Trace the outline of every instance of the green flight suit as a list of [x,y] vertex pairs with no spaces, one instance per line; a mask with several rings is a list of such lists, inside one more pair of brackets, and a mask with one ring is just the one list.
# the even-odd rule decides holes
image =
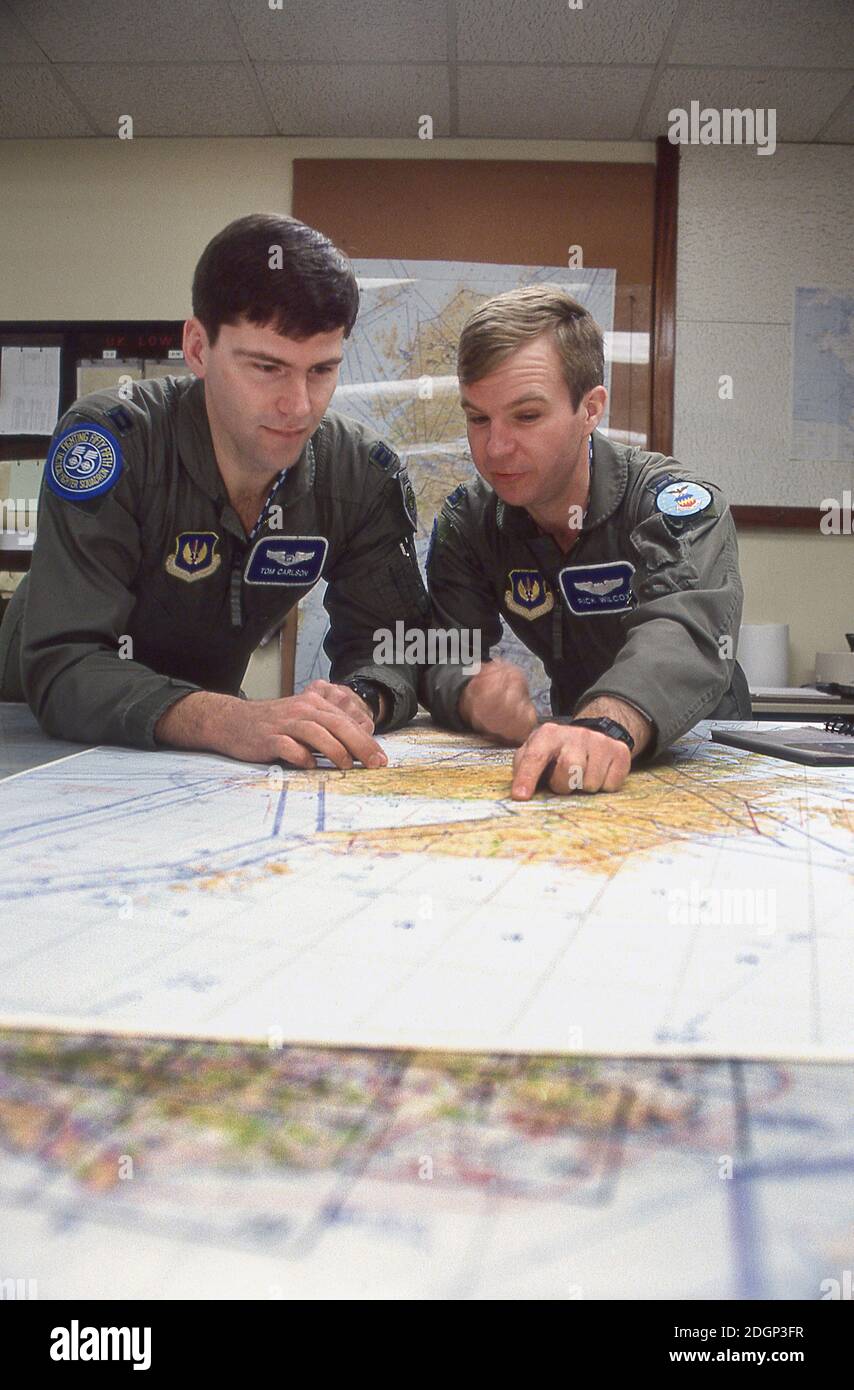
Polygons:
[[414,495],[396,454],[357,422],[328,411],[297,462],[280,476],[251,537],[232,507],[214,455],[202,381],[192,376],[135,382],[128,400],[113,389],[78,400],[57,427],[45,470],[31,570],[12,598],[0,644],[0,699],[26,699],[46,733],[65,739],[155,748],[154,728],[161,715],[185,693],[202,690],[237,695],[250,655],[321,576],[328,581],[325,603],[331,624],[325,645],[335,683],[357,675],[381,683],[392,699],[384,730],[401,726],[417,712],[417,668],[374,663],[374,631],[402,620],[410,627],[422,627],[429,608],[414,551]]
[[[743,601],[734,523],[720,488],[692,477],[672,458],[616,443],[594,431],[589,504],[579,536],[566,554],[523,508],[505,505],[482,479],[458,487],[444,503],[434,526],[426,567],[435,627],[468,631],[485,658],[501,638],[503,620],[543,663],[551,682],[552,714],[566,717],[598,696],[615,696],[635,707],[656,725],[647,756],[660,752],[702,718],[751,718],[747,682],[734,657]],[[435,664],[425,672],[422,698],[438,722],[455,729],[463,728],[456,706],[472,671],[459,664]]]

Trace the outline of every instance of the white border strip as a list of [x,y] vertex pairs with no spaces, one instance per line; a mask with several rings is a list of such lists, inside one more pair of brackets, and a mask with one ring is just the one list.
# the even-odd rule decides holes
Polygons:
[[104,746],[98,745],[91,748],[86,748],[74,753],[60,756],[42,764],[36,764],[31,767],[0,777],[0,785],[33,772],[70,760],[98,750]]

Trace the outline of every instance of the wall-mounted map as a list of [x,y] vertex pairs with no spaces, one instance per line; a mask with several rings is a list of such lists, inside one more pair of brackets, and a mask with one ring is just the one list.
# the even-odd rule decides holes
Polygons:
[[826,288],[800,288],[795,289],[795,304],[793,321],[792,458],[799,461],[820,462],[854,462],[854,291]]

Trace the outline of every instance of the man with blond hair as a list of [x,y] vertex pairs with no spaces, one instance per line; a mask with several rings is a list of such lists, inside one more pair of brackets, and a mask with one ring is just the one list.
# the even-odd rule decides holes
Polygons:
[[734,655],[743,602],[734,524],[724,496],[713,483],[693,477],[675,459],[611,441],[597,429],[607,405],[602,332],[587,311],[563,290],[542,286],[513,290],[480,304],[462,329],[457,366],[472,458],[480,478],[453,491],[435,522],[426,566],[436,627],[466,629],[485,653],[501,640],[502,619],[543,662],[550,679],[553,719],[540,722],[523,670],[505,661],[487,660],[476,673],[462,665],[433,665],[425,675],[424,699],[437,722],[516,746],[512,796],[527,801],[543,780],[555,792],[618,790],[638,757],[653,757],[701,719],[750,717],[748,685]]

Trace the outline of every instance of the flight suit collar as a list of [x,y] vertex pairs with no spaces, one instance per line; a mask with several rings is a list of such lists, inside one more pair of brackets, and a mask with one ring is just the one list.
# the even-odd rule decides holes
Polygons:
[[[628,466],[625,452],[616,450],[604,435],[595,430],[592,435],[593,449],[593,461],[590,497],[582,531],[587,532],[607,521],[617,510],[625,495],[628,479]],[[495,519],[500,529],[527,539],[538,538],[541,534],[538,525],[524,508],[511,506],[498,499]]]
[[[218,467],[207,414],[203,379],[194,379],[181,398],[178,426],[178,442],[182,463],[199,487],[217,504],[225,504],[237,527],[242,534],[242,528],[230,504],[226,488]],[[298,460],[284,474],[270,501],[286,508],[310,491],[314,485],[315,467],[314,451],[324,427],[322,423],[302,452]]]

